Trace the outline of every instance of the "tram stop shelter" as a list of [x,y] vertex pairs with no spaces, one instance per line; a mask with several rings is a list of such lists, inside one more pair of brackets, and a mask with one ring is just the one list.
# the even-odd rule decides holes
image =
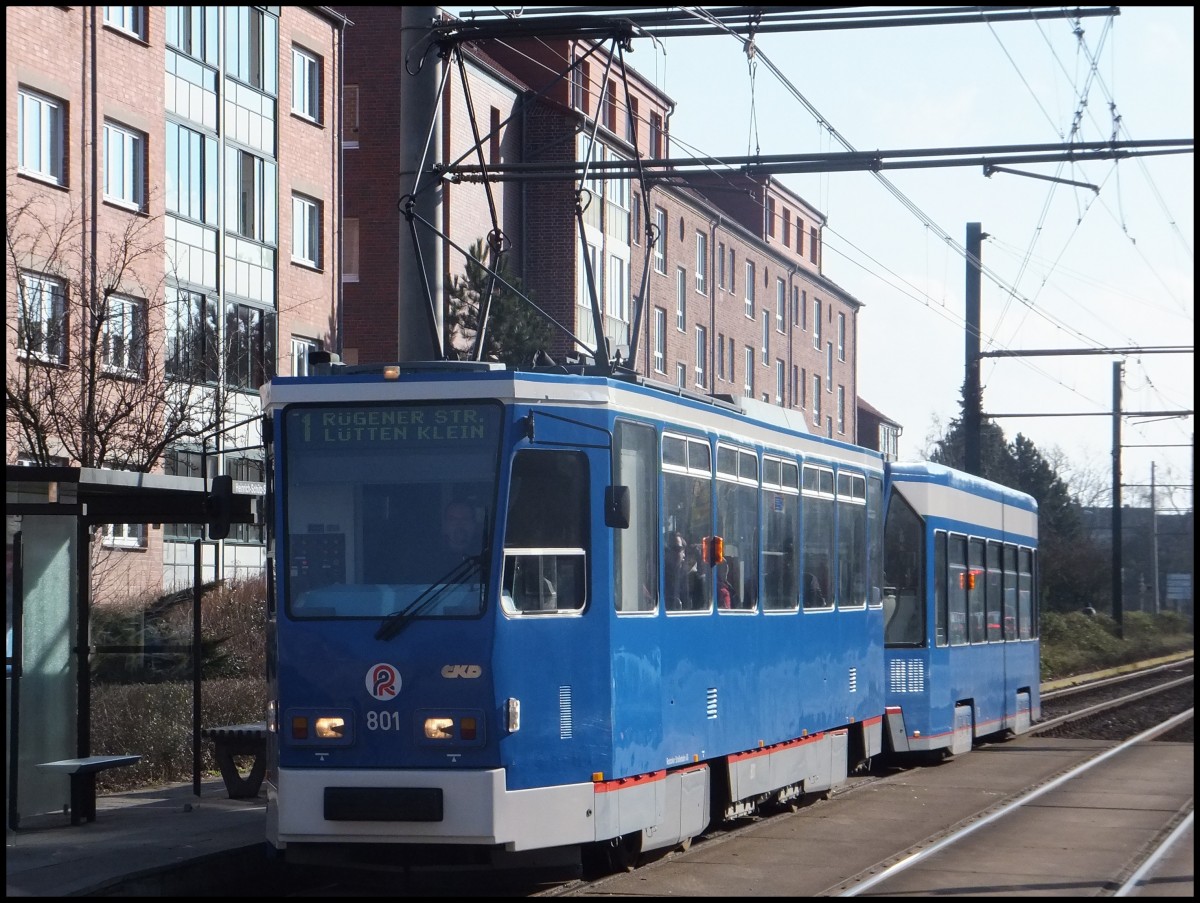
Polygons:
[[[7,635],[6,682],[6,831],[17,830],[21,816],[60,811],[68,799],[68,776],[37,765],[91,755],[91,659],[97,650],[90,642],[91,577],[90,538],[93,526],[105,524],[209,523],[227,516],[231,523],[253,523],[254,495],[214,492],[214,482],[202,478],[72,467],[10,466],[6,466]],[[192,653],[193,664],[200,662],[199,607],[202,567],[194,566]],[[198,783],[200,672],[196,665],[193,695],[193,744]],[[201,563],[201,544],[196,542],[196,564]],[[233,490],[230,483],[222,482],[222,490]]]

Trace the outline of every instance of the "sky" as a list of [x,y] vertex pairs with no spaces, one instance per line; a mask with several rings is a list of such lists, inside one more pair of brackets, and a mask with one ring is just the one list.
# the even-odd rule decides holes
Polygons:
[[[859,317],[859,396],[902,426],[900,457],[918,459],[958,413],[964,375],[965,245],[969,221],[983,229],[982,351],[1194,346],[1194,156],[1190,153],[1081,164],[1011,164],[1009,168],[1097,185],[1099,190],[964,166],[911,170],[780,175],[778,179],[827,216],[822,272],[864,305]],[[636,38],[626,60],[677,103],[669,124],[673,156],[730,156],[923,148],[1066,143],[1076,122],[1077,141],[1109,141],[1118,115],[1121,140],[1194,139],[1194,8],[1190,7],[1119,7],[1120,15],[1081,18],[1081,35],[1064,19],[759,34],[753,66],[734,36]],[[996,414],[1073,413],[1093,416],[996,418],[1009,441],[1021,432],[1060,467],[1073,487],[1108,505],[1112,462],[1113,363],[1122,361],[1121,409],[1132,413],[1194,409],[1193,353],[985,358],[980,365],[984,412]],[[1148,492],[1153,461],[1160,508],[1191,508],[1194,416],[1122,419],[1123,501]]]

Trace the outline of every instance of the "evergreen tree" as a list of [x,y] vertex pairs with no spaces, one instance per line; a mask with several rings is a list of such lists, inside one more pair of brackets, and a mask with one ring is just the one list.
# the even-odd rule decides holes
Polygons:
[[[496,280],[484,336],[483,360],[503,362],[511,366],[529,366],[538,352],[549,348],[554,328],[526,298],[519,278],[511,273],[507,257],[501,256],[497,272],[503,281]],[[482,301],[488,289],[490,274],[482,261],[486,261],[484,240],[480,238],[472,244],[464,276],[451,276],[448,294],[450,299],[446,333],[447,358],[463,360],[470,358],[479,326],[479,315]]]

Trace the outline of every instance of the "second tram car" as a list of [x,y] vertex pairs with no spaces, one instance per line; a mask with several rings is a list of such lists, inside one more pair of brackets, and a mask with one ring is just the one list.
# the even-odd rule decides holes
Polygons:
[[[617,866],[645,851],[686,844],[711,823],[829,790],[890,745],[907,752],[957,734],[958,708],[968,707],[973,732],[1020,726],[1037,712],[1037,646],[1031,587],[1037,510],[1014,494],[933,469],[886,467],[875,451],[808,434],[802,416],[753,400],[696,395],[635,377],[567,369],[519,371],[481,362],[435,362],[384,367],[322,367],[311,377],[274,379],[262,388],[270,469],[271,604],[268,646],[268,841],[289,860],[389,864],[433,843],[487,863],[527,852],[595,853]],[[892,626],[901,608],[915,613],[920,626],[902,638]],[[951,714],[931,688],[953,680]],[[909,581],[889,569],[893,556],[920,576]],[[892,492],[887,551],[883,518],[889,478]],[[991,596],[993,551],[1000,596]],[[986,681],[1009,673],[1002,691]]]
[[1040,716],[1040,649],[1035,589],[1038,529],[1036,500],[1023,493],[937,464],[917,463],[888,465],[890,497],[885,530],[885,639],[887,719],[891,750],[898,752],[965,753],[975,738],[1004,731],[1023,734]]

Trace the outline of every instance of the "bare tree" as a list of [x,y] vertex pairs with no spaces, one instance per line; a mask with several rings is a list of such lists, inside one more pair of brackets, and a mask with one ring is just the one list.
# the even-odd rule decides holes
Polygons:
[[197,367],[170,367],[171,355],[180,353],[171,340],[161,216],[113,215],[114,229],[106,232],[67,196],[46,191],[29,194],[27,180],[19,185],[11,168],[7,180],[6,286],[8,293],[6,384],[6,435],[11,449],[15,446],[36,464],[59,463],[150,472],[170,446],[209,434],[221,420],[220,394],[209,389]]

